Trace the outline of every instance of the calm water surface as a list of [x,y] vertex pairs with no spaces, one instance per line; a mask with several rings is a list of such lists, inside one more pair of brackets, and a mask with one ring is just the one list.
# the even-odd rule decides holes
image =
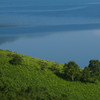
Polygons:
[[13,51],[30,56],[48,60],[63,63],[73,60],[82,67],[87,66],[90,59],[99,59],[100,61],[100,4],[99,0],[47,0],[0,0],[0,49],[4,49]]

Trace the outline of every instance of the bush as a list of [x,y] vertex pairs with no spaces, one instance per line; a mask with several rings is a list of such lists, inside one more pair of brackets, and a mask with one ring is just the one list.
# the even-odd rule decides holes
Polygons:
[[47,70],[48,68],[47,62],[41,61],[39,61],[39,65],[41,66],[41,70]]
[[55,73],[60,73],[59,64],[56,64],[56,63],[52,65],[50,69]]
[[16,54],[17,55],[13,55],[13,59],[9,61],[10,64],[15,65],[20,65],[22,62],[22,57],[20,57],[20,56]]

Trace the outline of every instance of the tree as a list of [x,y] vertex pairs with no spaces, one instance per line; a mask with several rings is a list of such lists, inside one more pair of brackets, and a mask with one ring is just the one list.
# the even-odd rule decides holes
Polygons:
[[65,62],[64,67],[64,74],[66,77],[67,78],[73,81],[75,81],[75,77],[76,79],[80,73],[80,69],[78,65],[73,61],[70,61],[70,63],[69,61],[67,65]]
[[20,56],[16,54],[17,55],[13,55],[13,59],[9,61],[10,64],[15,65],[20,65],[22,62],[22,57],[20,57]]
[[89,67],[91,72],[92,72],[92,77],[94,77],[95,81],[98,79],[100,79],[100,64],[99,60],[90,60],[88,67]]
[[81,78],[83,82],[90,82],[91,80],[91,75],[90,68],[89,67],[85,67],[82,73],[82,78]]

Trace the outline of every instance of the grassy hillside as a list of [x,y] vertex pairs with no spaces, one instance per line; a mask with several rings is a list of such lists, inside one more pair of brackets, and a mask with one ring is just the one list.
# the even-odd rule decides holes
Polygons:
[[[8,51],[2,50],[0,50],[0,100],[100,100],[100,82],[99,82],[96,84],[91,83],[73,82],[67,81],[62,78],[58,76],[54,73],[56,69],[62,73],[63,65],[63,64],[58,63],[44,60],[40,59],[34,58],[27,56]],[[19,65],[13,65],[9,63],[9,62],[15,54],[20,55],[18,56],[22,57],[22,63]]]

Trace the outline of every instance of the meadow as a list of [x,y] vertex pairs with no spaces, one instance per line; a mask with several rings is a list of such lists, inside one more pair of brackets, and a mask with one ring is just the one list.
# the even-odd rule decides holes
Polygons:
[[[55,68],[52,67],[57,65],[59,70],[61,74],[64,64],[48,61],[36,58],[31,57],[29,56],[23,55],[13,52],[6,50],[0,50],[0,99],[3,100],[100,100],[100,84],[99,80],[96,84],[94,83],[86,83],[79,81],[68,81],[60,77],[55,74]],[[11,64],[10,62],[14,54],[20,55],[18,56],[22,57],[22,63],[17,65]]]

